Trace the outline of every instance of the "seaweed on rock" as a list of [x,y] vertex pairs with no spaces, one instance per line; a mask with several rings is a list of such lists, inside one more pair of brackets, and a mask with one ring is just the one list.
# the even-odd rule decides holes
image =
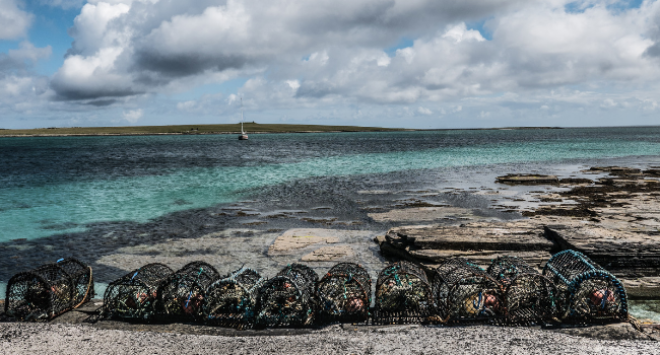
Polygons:
[[519,258],[515,257],[504,256],[498,258],[492,262],[487,271],[490,275],[501,283],[504,288],[505,321],[510,324],[542,324],[551,322],[557,311],[557,288],[550,279],[542,275],[535,269]]
[[572,250],[567,250],[556,254],[546,263],[543,274],[555,282],[559,291],[562,309],[560,317],[564,322],[587,324],[623,321],[628,320],[627,294],[621,282],[613,275],[594,262],[582,253]]
[[225,278],[216,281],[207,288],[206,295],[206,302],[204,306],[204,313],[208,324],[219,325],[234,327],[240,329],[244,329],[253,328],[256,314],[257,293],[259,289],[263,285],[264,280],[259,273],[254,270],[247,268],[241,268]]
[[373,320],[374,324],[396,324],[427,323],[435,312],[435,305],[432,295],[432,291],[425,272],[415,264],[405,261],[399,261],[388,266],[380,272],[377,282],[376,291],[376,301]]
[[7,284],[5,304],[5,315],[11,318],[24,321],[49,320],[54,318],[61,314],[78,307],[88,301],[94,296],[92,268],[73,258],[61,259],[56,263],[48,264],[32,270],[14,275]]
[[318,321],[322,323],[343,322],[364,322],[368,321],[369,315],[369,309],[371,301],[371,280],[369,274],[361,265],[353,263],[339,263],[330,269],[327,274],[323,276],[317,287],[317,295],[319,303],[319,317]]
[[259,290],[257,323],[261,327],[284,327],[288,326],[297,327],[312,325],[314,320],[316,307],[314,296],[315,287],[318,277],[315,271],[305,265],[297,264],[292,264],[281,270],[274,278],[267,280]]
[[465,322],[479,322],[496,321],[503,317],[504,312],[503,291],[501,285],[479,266],[464,258],[449,258],[434,271],[433,286],[433,294],[438,307],[439,322],[451,322],[456,323]]
[[104,312],[109,316],[113,318],[137,320],[148,320],[152,319],[155,313],[155,304],[158,286],[166,277],[170,276],[173,272],[168,266],[158,263],[151,263],[133,271],[114,281],[107,286],[104,296]]
[[215,268],[209,264],[201,261],[196,261],[188,264],[179,270],[169,276],[161,282],[157,290],[157,317],[167,321],[186,320],[199,321],[203,320],[203,307],[206,300],[206,291],[212,283],[221,278],[221,276]]

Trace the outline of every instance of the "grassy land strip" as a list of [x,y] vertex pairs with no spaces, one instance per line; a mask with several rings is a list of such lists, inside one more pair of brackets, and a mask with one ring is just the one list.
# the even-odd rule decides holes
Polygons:
[[[219,124],[217,125],[188,125],[154,126],[104,127],[83,127],[61,128],[45,128],[16,130],[0,129],[0,136],[54,136],[77,135],[138,135],[161,134],[207,134],[240,133],[240,125],[236,124]],[[395,129],[372,127],[344,126],[306,125],[244,123],[244,129],[249,133],[275,133],[298,132],[359,132],[382,131],[400,131],[403,129]]]

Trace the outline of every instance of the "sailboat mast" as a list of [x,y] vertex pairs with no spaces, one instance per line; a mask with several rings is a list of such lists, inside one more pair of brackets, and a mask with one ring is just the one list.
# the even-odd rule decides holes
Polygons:
[[242,102],[242,96],[241,98],[241,129],[241,133],[244,134],[245,134],[243,127],[244,115],[243,103]]
[[248,140],[248,135],[245,133],[243,125],[244,117],[244,110],[243,106],[242,97],[240,98],[241,104],[241,133],[238,138],[240,140]]

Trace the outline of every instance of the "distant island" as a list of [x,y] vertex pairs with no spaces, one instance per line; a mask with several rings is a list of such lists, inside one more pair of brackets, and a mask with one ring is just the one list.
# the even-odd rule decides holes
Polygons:
[[[227,124],[201,125],[194,124],[188,125],[146,126],[100,127],[41,128],[31,129],[0,129],[0,137],[41,137],[64,136],[108,136],[139,135],[190,135],[213,134],[240,134],[240,128],[239,124]],[[281,124],[260,124],[253,122],[246,122],[243,129],[250,134],[269,133],[313,133],[336,132],[383,132],[406,131],[434,131],[455,130],[457,129],[414,129],[392,128],[349,126],[311,125]],[[467,130],[540,129],[556,129],[556,127],[505,127],[501,128],[478,128]]]

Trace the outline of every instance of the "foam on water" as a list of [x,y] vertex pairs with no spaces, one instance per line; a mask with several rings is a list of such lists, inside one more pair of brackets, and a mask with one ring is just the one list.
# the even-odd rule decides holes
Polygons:
[[[0,242],[18,238],[32,239],[67,232],[83,231],[88,223],[124,220],[142,222],[179,210],[203,207],[235,201],[258,192],[259,187],[319,176],[356,175],[443,167],[474,166],[491,164],[560,161],[565,159],[655,155],[660,155],[660,143],[650,140],[613,139],[609,137],[572,140],[568,139],[510,142],[499,142],[488,144],[447,146],[433,149],[388,151],[384,153],[332,154],[322,157],[308,157],[287,163],[260,163],[225,166],[169,169],[166,173],[90,179],[79,181],[58,181],[53,183],[25,184],[0,190],[4,196],[0,201]],[[383,139],[406,139],[402,135],[384,134]],[[446,133],[437,133],[437,140],[441,142]],[[273,139],[267,135],[257,136],[252,139]],[[314,139],[314,135],[300,135],[301,139]],[[379,134],[369,134],[368,138],[373,139]],[[288,154],[295,156],[297,151],[291,150]]]

